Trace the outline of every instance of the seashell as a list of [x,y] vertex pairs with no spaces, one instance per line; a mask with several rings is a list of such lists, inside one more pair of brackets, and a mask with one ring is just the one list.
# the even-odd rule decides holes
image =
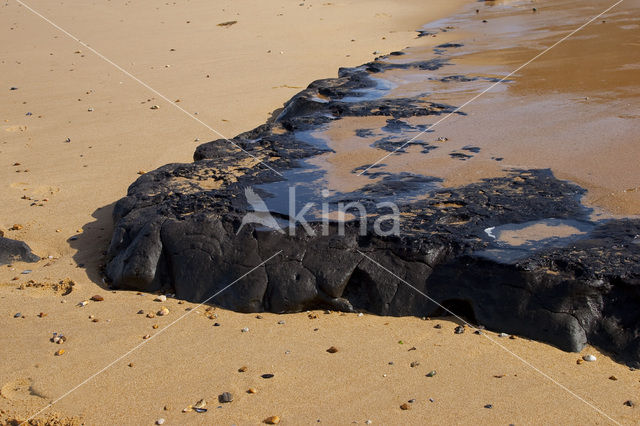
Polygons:
[[205,399],[201,399],[192,406],[194,408],[201,409],[206,407],[207,403]]
[[588,362],[592,362],[596,361],[596,357],[593,355],[590,354],[583,356],[583,360]]

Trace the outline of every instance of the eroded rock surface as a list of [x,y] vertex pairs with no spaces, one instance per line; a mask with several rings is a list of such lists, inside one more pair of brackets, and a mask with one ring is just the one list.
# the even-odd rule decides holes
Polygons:
[[[291,215],[276,207],[269,213],[284,229],[272,229],[242,221],[246,214],[253,211],[245,196],[248,187],[265,200],[277,198],[276,188],[300,185],[309,159],[329,151],[328,147],[302,140],[300,134],[346,116],[387,116],[389,127],[403,128],[399,120],[411,116],[437,115],[453,111],[455,107],[427,102],[424,98],[370,98],[361,90],[376,88],[371,75],[391,66],[429,69],[446,65],[444,58],[432,61],[399,65],[377,61],[355,69],[340,70],[340,78],[316,81],[286,104],[276,120],[232,139],[244,152],[223,139],[198,146],[191,164],[169,164],[140,177],[114,209],[115,231],[109,248],[106,272],[115,287],[147,291],[175,292],[176,297],[193,301],[207,300],[280,250],[280,254],[213,298],[210,302],[242,312],[292,312],[316,308],[368,311],[376,314],[430,316],[445,313],[439,304],[487,328],[546,341],[568,351],[578,351],[589,341],[632,364],[640,364],[640,220],[613,220],[595,223],[589,220],[589,211],[580,204],[581,187],[556,179],[549,170],[511,170],[508,175],[457,188],[443,188],[440,178],[407,173],[394,174],[371,168],[371,183],[354,192],[334,194],[325,200],[332,206],[356,200],[367,207],[366,230],[358,219],[346,223],[342,233],[338,222],[330,222],[325,233],[321,220],[309,220],[312,234],[299,225],[292,234],[286,227]],[[539,225],[575,227],[576,233],[517,244],[501,241],[498,232]],[[401,218],[399,235],[385,235],[374,231],[376,224],[389,231],[390,222],[378,222],[387,211],[376,211],[377,202],[389,199],[397,200]],[[283,174],[278,175],[258,161]]]

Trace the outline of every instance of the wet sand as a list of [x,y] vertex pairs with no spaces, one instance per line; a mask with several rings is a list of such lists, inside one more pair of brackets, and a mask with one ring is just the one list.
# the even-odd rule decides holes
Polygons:
[[[216,136],[13,2],[3,4],[0,71],[7,85],[0,96],[2,107],[0,226],[22,225],[22,230],[5,232],[8,237],[24,240],[46,261],[0,267],[0,304],[5,332],[1,334],[0,423],[16,416],[23,419],[51,402],[197,305],[175,301],[153,302],[153,296],[101,289],[101,255],[109,241],[111,207],[138,174],[169,162],[188,161],[196,145]],[[167,424],[254,424],[277,414],[284,424],[343,424],[371,419],[373,424],[476,423],[539,423],[602,424],[610,420],[484,336],[453,333],[452,321],[332,314],[252,315],[199,308],[47,411],[90,424],[150,424],[163,417]],[[461,38],[475,52],[455,59],[456,67],[489,76],[503,75],[608,4],[598,1],[579,8],[577,2],[536,2],[537,11],[528,21],[512,18],[526,29],[511,33],[511,9],[503,10],[505,26],[482,23],[483,14],[494,13],[501,3],[472,5],[482,13],[457,18],[473,24],[468,29],[415,39],[413,29],[454,12],[462,3],[436,2],[432,8],[413,1],[391,6],[383,2],[324,2],[228,4],[212,11],[208,2],[158,5],[108,2],[92,5],[32,3],[34,7],[131,72],[228,137],[262,124],[271,112],[313,79],[333,76],[339,66],[355,66],[373,58],[372,51],[389,52],[411,45],[429,52],[435,45]],[[443,154],[472,143],[482,150],[464,163],[436,153],[428,163],[410,163],[406,154],[385,161],[391,170],[436,170],[452,185],[500,174],[503,167],[547,167],[589,189],[588,201],[612,214],[637,214],[637,115],[637,85],[633,78],[638,31],[629,5],[623,5],[599,27],[595,25],[520,73],[512,83],[464,109],[469,115],[439,125],[429,138],[448,137]],[[637,408],[622,405],[638,396],[640,376],[590,347],[581,354],[564,353],[546,344],[487,335],[622,424],[638,422]],[[549,32],[535,31],[536,45],[530,48],[528,25],[548,26],[545,20],[562,12],[571,16]],[[431,99],[459,106],[477,85],[459,93],[435,91]],[[208,413],[180,412],[203,397],[208,401]],[[601,36],[624,37],[624,42],[600,43],[585,50],[584,44]],[[51,286],[67,277],[76,283],[66,296]],[[352,154],[336,158],[336,185],[343,185],[340,175]],[[579,78],[569,78],[564,58],[581,65]],[[500,31],[508,31],[509,46],[495,50]],[[216,397],[227,390],[235,396],[231,404],[219,404]],[[69,337],[62,346],[49,341],[53,331]],[[596,363],[575,363],[586,352],[597,355]],[[166,317],[146,318],[164,305],[171,311]],[[76,306],[98,293],[106,300]],[[18,289],[30,280],[47,285]],[[380,152],[369,150],[366,159],[374,162]],[[597,68],[606,50],[608,68]],[[337,128],[331,139],[351,133]],[[412,398],[410,411],[399,407]],[[236,24],[220,27],[216,24],[235,20]],[[332,345],[338,353],[325,352]]]

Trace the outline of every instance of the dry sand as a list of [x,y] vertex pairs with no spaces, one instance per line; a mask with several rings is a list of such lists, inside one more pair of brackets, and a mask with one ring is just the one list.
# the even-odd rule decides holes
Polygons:
[[[220,310],[205,312],[205,308],[172,300],[154,303],[153,296],[100,289],[101,254],[110,238],[110,210],[139,172],[170,162],[188,161],[197,143],[217,136],[12,0],[0,6],[0,74],[4,83],[0,91],[1,227],[19,224],[24,228],[6,235],[26,241],[44,260],[35,265],[17,264],[0,269],[0,312],[4,332],[0,333],[0,422],[31,415],[118,359],[112,366],[38,416],[43,419],[55,412],[69,423],[104,424],[150,424],[163,417],[167,424],[255,424],[274,414],[282,418],[281,424],[344,424],[371,419],[376,424],[472,423],[477,424],[541,423],[598,424],[611,422],[595,406],[620,423],[638,423],[640,415],[624,401],[638,399],[640,375],[591,348],[584,351],[598,356],[596,363],[576,363],[582,354],[565,353],[547,345],[526,340],[453,333],[455,322],[318,312],[281,316],[263,313],[262,318]],[[357,65],[373,58],[372,51],[389,52],[410,45],[435,45],[448,37],[416,40],[414,29],[455,12],[464,2],[436,1],[406,1],[398,4],[381,1],[225,2],[213,6],[204,0],[159,4],[148,2],[47,3],[39,0],[30,5],[189,111],[228,137],[262,124],[271,112],[313,79],[334,76],[338,67]],[[203,397],[208,401],[208,413],[180,412]],[[188,312],[192,313],[153,339],[143,340]],[[153,312],[168,306],[169,316],[149,318],[137,311]],[[54,330],[69,336],[62,346],[48,340]],[[231,404],[217,404],[217,396],[227,390],[235,396]],[[96,293],[106,300],[76,306]],[[143,341],[149,342],[130,355],[122,356]],[[408,411],[399,407],[410,399],[416,399]],[[331,345],[339,349],[335,354],[325,352]],[[259,377],[267,372],[275,375],[270,380]],[[229,27],[216,24],[237,20]],[[70,290],[67,277],[76,283]],[[524,359],[545,373],[535,371]],[[12,318],[19,311],[25,318]]]

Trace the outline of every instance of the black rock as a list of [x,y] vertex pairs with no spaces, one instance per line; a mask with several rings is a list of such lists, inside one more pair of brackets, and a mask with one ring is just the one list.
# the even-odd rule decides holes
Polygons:
[[32,263],[40,260],[40,258],[33,253],[27,244],[21,241],[14,240],[3,237],[0,237],[0,265],[7,264],[17,261],[28,262]]
[[[383,235],[373,230],[382,213],[366,216],[364,233],[359,220],[347,222],[342,233],[336,222],[329,222],[327,236],[320,221],[309,220],[310,233],[299,224],[290,230],[243,222],[247,213],[256,213],[247,199],[247,187],[258,197],[272,201],[290,185],[302,192],[315,190],[305,160],[330,152],[330,148],[299,137],[344,117],[385,116],[389,132],[411,126],[403,119],[415,116],[435,116],[456,111],[453,106],[431,103],[422,96],[406,98],[365,98],[365,91],[377,87],[372,75],[395,69],[435,70],[448,65],[444,57],[426,61],[399,63],[376,60],[360,67],[340,70],[338,78],[317,81],[292,98],[272,121],[232,139],[242,151],[223,139],[198,146],[191,164],[169,164],[139,177],[129,188],[127,196],[117,202],[113,214],[115,228],[107,256],[106,273],[115,288],[176,293],[176,297],[199,303],[216,295],[209,303],[243,312],[297,312],[314,308],[384,315],[430,317],[446,314],[444,308],[488,328],[547,342],[567,351],[579,351],[589,342],[631,365],[640,366],[640,219],[620,219],[592,222],[589,211],[579,201],[585,191],[576,185],[556,179],[550,170],[513,170],[503,176],[460,187],[445,188],[437,177],[406,173],[392,174],[373,167],[368,175],[378,180],[352,192],[332,195],[330,203],[360,201],[368,210],[380,200],[395,200],[401,214],[400,233]],[[514,248],[492,238],[491,229],[512,229],[538,223],[570,223],[583,231],[577,238],[555,238]],[[289,222],[289,214],[275,205],[268,212],[276,224]],[[403,142],[391,136],[380,143],[385,150],[396,150]],[[467,153],[451,153],[454,158],[468,159]]]

